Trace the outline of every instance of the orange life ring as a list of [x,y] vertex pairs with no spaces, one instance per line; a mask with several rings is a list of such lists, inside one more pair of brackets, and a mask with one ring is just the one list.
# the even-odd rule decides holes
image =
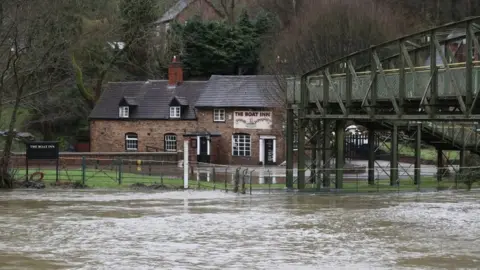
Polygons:
[[[36,172],[30,175],[30,181],[42,181],[44,177],[44,173],[42,172]],[[40,178],[36,180],[33,180],[33,179],[36,175],[37,177],[39,174]]]

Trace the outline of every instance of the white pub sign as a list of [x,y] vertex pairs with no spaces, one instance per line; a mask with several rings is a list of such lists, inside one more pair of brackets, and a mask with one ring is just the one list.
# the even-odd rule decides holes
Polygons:
[[272,129],[272,111],[234,111],[234,129]]

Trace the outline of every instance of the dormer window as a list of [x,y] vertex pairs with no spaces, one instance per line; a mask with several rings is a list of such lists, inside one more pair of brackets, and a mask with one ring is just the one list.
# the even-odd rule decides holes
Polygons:
[[171,106],[170,109],[170,118],[180,118],[181,116],[181,107],[179,106]]
[[120,106],[119,109],[119,117],[122,118],[128,118],[129,116],[129,106]]

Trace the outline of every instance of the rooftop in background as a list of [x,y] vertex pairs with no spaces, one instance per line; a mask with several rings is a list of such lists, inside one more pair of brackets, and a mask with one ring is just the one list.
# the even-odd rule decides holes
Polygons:
[[270,75],[242,76],[227,76],[213,75],[206,85],[205,89],[196,102],[196,107],[238,107],[251,108],[274,107],[281,107],[284,99],[281,89],[281,85],[276,76]]
[[192,4],[197,1],[205,1],[205,3],[211,7],[219,16],[223,16],[220,11],[218,11],[215,7],[210,1],[211,0],[178,0],[173,6],[164,13],[160,19],[155,22],[155,24],[159,24],[168,22],[173,20],[191,4]]

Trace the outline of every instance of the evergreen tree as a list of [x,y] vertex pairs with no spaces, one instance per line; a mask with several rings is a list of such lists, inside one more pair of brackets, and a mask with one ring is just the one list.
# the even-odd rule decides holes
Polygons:
[[259,56],[261,45],[261,37],[269,30],[269,21],[267,17],[261,17],[254,21],[250,19],[246,11],[243,11],[236,24],[232,25],[225,22],[205,22],[198,19],[191,20],[185,25],[175,24],[173,28],[173,33],[178,33],[181,37],[183,50],[181,55],[187,72],[192,76],[199,77],[208,77],[213,74],[230,75],[250,75],[256,73],[256,68],[259,62]]

